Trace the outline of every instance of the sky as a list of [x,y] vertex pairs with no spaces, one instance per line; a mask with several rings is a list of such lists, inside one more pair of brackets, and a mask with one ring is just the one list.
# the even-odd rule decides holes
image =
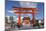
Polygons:
[[[9,12],[7,11],[12,11],[12,7],[14,6],[18,7],[22,7],[22,6],[19,1],[6,1],[5,4],[5,15],[8,16],[16,16],[17,19],[17,15],[14,13]],[[30,7],[33,7],[36,3],[37,4],[36,8],[40,9],[38,10],[38,14],[35,14],[35,18],[38,19],[43,19],[44,15],[44,3],[42,2],[30,2],[33,3],[33,4],[34,5]],[[32,18],[32,14],[29,14],[27,15],[26,14],[21,16],[25,17],[23,16],[30,16],[30,18]],[[31,3],[29,6],[28,4],[29,8],[31,4],[32,5]]]

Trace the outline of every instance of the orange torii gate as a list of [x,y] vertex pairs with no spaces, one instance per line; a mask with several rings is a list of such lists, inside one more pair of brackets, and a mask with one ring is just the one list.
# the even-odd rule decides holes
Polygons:
[[[21,14],[32,14],[33,18],[32,17],[32,22],[34,25],[35,18],[34,14],[38,14],[37,13],[36,11],[39,9],[35,8],[20,8],[16,7],[18,8],[14,7],[13,6],[13,11],[16,11],[13,13],[19,14],[18,19],[18,25],[20,25],[21,18]],[[33,11],[31,12],[27,12],[28,11]],[[25,12],[23,12],[24,10]]]

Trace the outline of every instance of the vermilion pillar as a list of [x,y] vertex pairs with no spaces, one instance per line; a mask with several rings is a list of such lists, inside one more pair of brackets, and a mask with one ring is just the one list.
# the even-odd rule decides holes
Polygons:
[[32,17],[32,23],[34,26],[35,20],[35,12],[36,14],[35,10],[32,10],[33,14],[32,15],[33,19]]
[[18,24],[20,27],[21,19],[21,15],[19,13],[18,20]]

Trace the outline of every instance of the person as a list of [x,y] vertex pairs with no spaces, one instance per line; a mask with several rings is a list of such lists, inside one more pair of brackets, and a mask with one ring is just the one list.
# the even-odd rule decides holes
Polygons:
[[28,17],[24,17],[23,19],[23,23],[26,24],[30,24],[30,18]]
[[23,29],[28,29],[33,27],[31,23],[30,25],[30,17],[24,17],[23,20]]
[[38,28],[40,28],[40,26],[38,22],[38,20],[36,20],[34,25],[33,26],[33,27]]

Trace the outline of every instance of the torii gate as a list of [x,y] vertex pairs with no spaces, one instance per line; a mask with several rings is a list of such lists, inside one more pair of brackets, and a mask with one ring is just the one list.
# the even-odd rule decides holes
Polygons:
[[[37,13],[36,11],[39,9],[35,8],[22,8],[18,7],[20,8],[16,7],[13,7],[13,9],[14,13],[19,14],[18,19],[18,25],[20,25],[21,18],[21,14],[32,14],[33,17],[32,20],[33,25],[35,22],[35,18],[34,14],[38,14]],[[30,11],[29,10],[33,12],[28,12],[26,11]],[[23,12],[24,11],[26,12]]]

